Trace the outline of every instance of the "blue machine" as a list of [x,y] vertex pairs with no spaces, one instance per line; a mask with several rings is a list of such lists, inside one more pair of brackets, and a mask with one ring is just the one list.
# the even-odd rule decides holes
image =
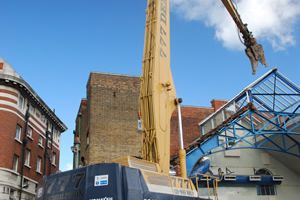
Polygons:
[[[37,193],[37,200],[153,200],[157,199],[164,200],[201,200],[203,198],[193,197],[186,191],[180,191],[180,193],[176,194],[171,193],[171,188],[166,188],[167,184],[163,181],[159,181],[159,176],[153,177],[153,181],[158,183],[155,187],[152,184],[152,189],[149,189],[149,185],[145,181],[139,169],[122,166],[114,163],[108,164],[98,164],[72,170],[65,172],[54,174],[44,178],[42,183],[39,185]],[[154,191],[156,187],[158,191]]]

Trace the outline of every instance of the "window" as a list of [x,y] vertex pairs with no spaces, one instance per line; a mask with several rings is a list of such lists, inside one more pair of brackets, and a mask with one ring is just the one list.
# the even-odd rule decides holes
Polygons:
[[15,139],[19,141],[21,140],[21,131],[22,129],[20,125],[17,125],[16,128],[16,132]]
[[25,153],[25,164],[24,162],[25,166],[30,167],[30,154],[31,154],[30,150],[26,150]]
[[47,142],[47,147],[50,148],[51,148],[51,142],[50,137]]
[[32,138],[32,134],[33,130],[29,125],[27,128],[27,134],[26,135],[30,138]]
[[41,120],[45,125],[46,123],[46,119],[45,115],[41,115]]
[[15,196],[16,190],[12,188],[10,190],[10,198],[12,199],[16,198],[13,196]]
[[53,134],[53,141],[56,142],[57,142],[57,138],[56,129],[54,127]]
[[18,165],[19,157],[16,155],[14,155],[13,158],[13,164],[12,169],[17,172],[18,170]]
[[[262,195],[266,196],[277,195],[276,186],[274,185],[257,185],[257,195]],[[272,175],[271,171],[267,169],[263,168],[264,169],[259,169],[259,170],[255,172],[255,175],[270,175],[268,176]]]
[[18,105],[21,110],[23,110],[25,107],[25,99],[24,98],[20,93],[19,98]]
[[41,173],[41,168],[42,158],[38,157],[37,159],[36,168],[36,172]]
[[53,134],[53,140],[57,143],[59,143],[59,139],[60,135],[59,131],[56,129],[54,129]]
[[39,136],[38,143],[39,146],[42,147],[43,147],[43,137],[41,136]]
[[41,115],[40,111],[36,109],[36,117],[39,118],[41,117]]
[[52,157],[52,165],[56,165],[56,154],[57,153],[53,152]]
[[48,123],[48,131],[51,132],[52,132],[52,124]]
[[29,106],[29,111],[30,113],[34,113],[35,112],[35,108],[31,103]]
[[275,185],[258,185],[257,188],[257,195],[263,195],[267,196],[266,195],[268,196],[273,195],[277,195],[277,193]]
[[11,193],[10,192],[10,188],[5,186],[3,186],[3,190],[2,193],[7,194]]
[[25,178],[23,178],[22,188],[28,188],[29,186],[29,180]]

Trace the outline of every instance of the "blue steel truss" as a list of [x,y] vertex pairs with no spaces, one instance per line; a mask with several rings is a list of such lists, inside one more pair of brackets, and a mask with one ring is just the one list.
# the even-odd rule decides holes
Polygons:
[[193,176],[197,171],[197,167],[201,158],[206,155],[222,151],[238,149],[258,149],[281,152],[300,157],[300,88],[293,83],[277,71],[277,69],[273,69],[256,81],[247,87],[239,94],[226,104],[199,124],[200,128],[201,136],[187,148],[187,171],[189,176]]

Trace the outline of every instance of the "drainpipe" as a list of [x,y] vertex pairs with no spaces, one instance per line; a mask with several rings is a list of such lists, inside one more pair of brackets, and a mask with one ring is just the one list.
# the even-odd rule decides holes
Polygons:
[[[51,146],[50,145],[51,153],[53,152],[53,135],[54,127],[52,124],[51,132],[49,132],[50,136]],[[52,170],[51,171],[52,160],[51,155],[49,152],[48,154],[48,163],[49,161],[48,166],[48,171],[50,175]]]
[[79,162],[80,158],[79,160],[80,154],[80,140],[78,135],[75,136],[74,144],[74,148],[75,146],[74,151],[74,157],[75,161],[74,164],[74,169],[79,168],[79,164],[80,160]]
[[75,161],[76,161],[75,146],[75,142],[76,132],[77,131],[73,130],[74,139],[74,143],[72,147],[71,145],[71,150],[73,154],[73,169],[75,169],[75,164],[76,166]]
[[21,162],[20,179],[20,189],[19,200],[21,200],[23,189],[23,182],[24,172],[25,156],[25,152],[28,141],[27,138],[27,129],[30,115],[29,112],[29,104],[27,104],[27,109],[25,115],[25,126],[23,134],[22,144],[21,157]]
[[45,136],[46,134],[45,147],[44,152],[44,156],[43,161],[44,159],[43,166],[43,174],[46,175],[46,164],[48,155],[47,151],[48,153],[48,145],[49,133],[48,129],[49,125],[49,122],[47,122],[46,131]]
[[73,169],[75,169],[79,167],[80,161],[80,140],[81,124],[81,117],[82,115],[80,111],[78,114],[77,120],[78,124],[77,128],[76,126],[76,131],[73,131],[74,137],[74,144],[71,148],[71,149],[73,153]]

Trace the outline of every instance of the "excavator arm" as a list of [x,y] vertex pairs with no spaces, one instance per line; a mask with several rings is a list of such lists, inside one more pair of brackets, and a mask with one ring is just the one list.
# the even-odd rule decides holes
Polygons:
[[[170,0],[147,0],[146,21],[144,40],[143,67],[142,71],[140,91],[140,114],[143,133],[143,144],[142,155],[143,159],[158,164],[162,173],[169,174],[170,146],[170,121],[172,113],[176,108],[177,103],[175,88],[172,77],[170,62]],[[233,5],[231,0],[222,0],[223,3],[235,22],[243,36],[246,53],[250,59],[252,65],[253,73],[255,73],[258,62],[259,61],[266,66],[263,50],[261,45],[257,43],[251,32],[248,30],[247,25],[243,23],[237,11]]]
[[171,116],[176,107],[175,101],[176,97],[175,87],[173,82],[170,65],[170,17],[169,13],[170,5],[169,0],[147,0],[147,6],[144,49],[143,62],[143,70],[141,79],[140,96],[140,111],[143,129],[143,146],[142,153],[143,159],[159,164],[162,173],[169,174],[170,148],[170,122]]
[[264,65],[267,66],[266,60],[264,55],[264,51],[262,45],[257,43],[252,33],[248,30],[247,26],[248,25],[243,23],[241,18],[235,7],[232,2],[232,0],[222,0],[222,2],[233,19],[238,28],[242,35],[243,36],[244,44],[246,48],[245,50],[246,54],[250,60],[252,67],[252,73],[255,74],[258,63],[259,62]]

